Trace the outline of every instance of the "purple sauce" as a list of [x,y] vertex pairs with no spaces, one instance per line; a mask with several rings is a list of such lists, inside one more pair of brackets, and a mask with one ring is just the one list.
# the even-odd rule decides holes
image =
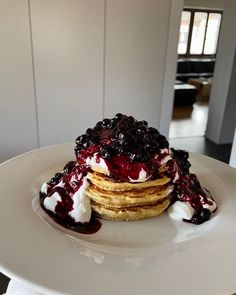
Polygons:
[[[60,210],[57,209],[56,214],[55,214],[51,211],[46,209],[43,204],[44,198],[45,200],[46,195],[40,192],[40,204],[43,210],[46,211],[53,221],[57,223],[67,229],[72,230],[79,233],[86,234],[93,234],[97,232],[98,232],[102,225],[100,221],[92,215],[90,222],[86,223],[76,222],[67,214],[61,214]],[[70,209],[66,205],[65,208],[61,210],[64,213]]]
[[[82,177],[86,175],[87,171],[83,166],[81,170],[81,167],[75,162],[70,160],[66,165],[61,173],[56,173],[48,183],[48,187],[47,194],[40,192],[40,205],[55,222],[66,228],[80,233],[87,234],[93,234],[97,232],[101,227],[101,222],[96,218],[92,215],[90,222],[86,223],[77,222],[71,217],[70,217],[69,213],[73,208],[73,201],[72,197],[76,191],[80,188],[83,182],[83,178]],[[58,193],[60,196],[62,201],[57,203],[55,209],[55,213],[45,208],[44,203],[44,199],[47,197],[51,197],[54,193]],[[57,186],[62,180],[64,187]]]

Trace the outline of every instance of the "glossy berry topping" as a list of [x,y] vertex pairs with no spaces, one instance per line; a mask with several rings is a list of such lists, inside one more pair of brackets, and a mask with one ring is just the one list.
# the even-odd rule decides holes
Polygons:
[[171,148],[172,154],[173,152],[173,157],[177,162],[180,168],[182,173],[187,175],[188,173],[189,175],[189,169],[191,166],[190,162],[188,161],[189,155],[190,154],[186,151],[182,150],[176,150],[173,148]]
[[[94,155],[88,152],[91,146],[96,146],[97,150],[98,156],[105,160],[107,165],[109,168],[111,177],[117,180],[124,181],[129,181],[130,174],[125,169],[121,169],[120,166],[127,166],[129,171],[133,175],[135,169],[140,169],[141,166],[146,169],[145,171],[151,174],[149,178],[155,178],[157,175],[156,171],[157,165],[154,170],[151,168],[152,164],[152,160],[155,155],[159,153],[161,149],[170,147],[165,137],[158,132],[154,127],[148,127],[147,121],[140,121],[136,120],[131,116],[127,116],[119,113],[112,119],[104,119],[96,124],[94,128],[87,129],[86,134],[79,136],[76,140],[75,152],[78,163],[86,162],[86,157]],[[140,170],[136,170],[137,179],[139,174]],[[117,166],[117,156],[119,160],[119,169]],[[120,159],[119,156],[123,156]]]
[[56,173],[51,179],[48,183],[49,184],[54,185],[58,184],[63,176],[63,174],[61,173]]

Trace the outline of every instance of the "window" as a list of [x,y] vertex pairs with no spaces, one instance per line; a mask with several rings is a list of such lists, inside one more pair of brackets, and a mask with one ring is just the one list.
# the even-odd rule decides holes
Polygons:
[[178,54],[183,55],[215,55],[217,47],[219,33],[222,14],[222,12],[216,11],[185,9],[182,13],[180,29],[179,35]]
[[203,49],[205,32],[206,31],[207,13],[197,12],[195,12],[194,15],[194,19],[193,23],[191,40],[190,47],[190,54],[201,54]]
[[191,13],[188,11],[183,11],[182,14],[180,29],[179,41],[178,48],[178,53],[181,54],[185,54],[187,50],[188,37],[189,33],[189,29]]
[[220,26],[221,20],[221,14],[214,13],[210,13],[209,16],[207,29],[206,34],[206,38],[204,50],[204,54],[215,54],[216,52],[217,45],[219,33]]

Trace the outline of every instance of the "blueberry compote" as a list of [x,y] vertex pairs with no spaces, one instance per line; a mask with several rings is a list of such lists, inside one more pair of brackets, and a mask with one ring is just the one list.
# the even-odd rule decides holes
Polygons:
[[188,160],[189,154],[185,151],[181,150],[177,150],[171,149],[172,151],[173,157],[176,161],[179,171],[180,175],[179,179],[175,182],[174,186],[174,190],[172,194],[172,201],[171,199],[172,204],[177,201],[186,202],[191,205],[195,212],[190,220],[183,219],[183,221],[192,223],[196,224],[200,224],[210,219],[212,212],[216,211],[217,207],[215,202],[212,197],[210,193],[206,188],[202,187],[196,175],[189,172],[189,169],[191,165]]
[[[79,164],[84,165],[88,157],[96,156],[96,160],[99,164],[101,157],[105,162],[109,176],[116,181],[143,181],[149,179],[155,179],[159,177],[159,168],[161,160],[167,155],[162,155],[159,153],[164,149],[168,150],[169,144],[165,137],[158,132],[155,128],[149,127],[147,121],[137,121],[131,116],[127,116],[119,113],[112,119],[104,119],[103,121],[99,121],[93,129],[91,128],[87,129],[86,133],[77,138],[75,147],[76,159]],[[144,176],[140,180],[140,172]]]
[[216,205],[209,192],[201,186],[195,174],[189,173],[190,164],[188,160],[189,155],[186,151],[170,149],[167,139],[154,128],[148,126],[148,122],[135,120],[132,116],[128,116],[118,113],[114,118],[101,120],[92,128],[87,129],[85,134],[78,137],[75,142],[75,161],[71,161],[64,167],[63,171],[54,175],[50,181],[43,185],[40,194],[40,204],[54,220],[65,227],[79,232],[88,233],[93,233],[100,229],[101,223],[93,215],[91,210],[90,201],[86,194],[86,188],[89,183],[87,180],[87,173],[92,170],[96,171],[97,168],[104,173],[114,181],[123,182],[142,182],[163,177],[163,175],[169,177],[174,187],[171,203],[178,201],[189,203],[195,212],[190,220],[183,220],[190,223],[199,224],[205,222],[210,218],[212,212],[216,209]]
[[[89,218],[84,220],[85,217],[79,211],[91,210],[89,201],[87,200],[87,208],[85,208],[86,202],[83,202],[81,208],[76,208],[76,202],[75,196],[77,196],[80,200],[87,197],[83,195],[84,191],[83,187],[86,180],[86,175],[87,171],[86,167],[80,166],[74,161],[71,161],[67,163],[62,172],[56,174],[52,177],[50,181],[44,184],[40,192],[40,204],[42,208],[46,211],[51,218],[59,224],[68,229],[76,231],[80,233],[88,234],[92,234],[98,231],[101,226],[101,222],[93,216],[89,215]],[[79,218],[83,221],[82,223]]]

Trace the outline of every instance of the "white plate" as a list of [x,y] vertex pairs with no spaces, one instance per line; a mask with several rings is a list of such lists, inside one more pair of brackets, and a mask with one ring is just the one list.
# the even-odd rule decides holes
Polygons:
[[131,294],[142,295],[146,293],[150,295],[158,294],[205,295],[232,294],[236,289],[236,278],[235,274],[236,264],[236,170],[225,164],[207,157],[191,154],[190,160],[192,164],[191,171],[197,173],[202,184],[211,191],[219,205],[219,209],[210,221],[198,226],[181,222],[174,222],[165,213],[159,217],[136,222],[122,222],[102,221],[102,228],[95,235],[87,235],[72,233],[54,226],[42,215],[38,205],[38,192],[42,183],[50,178],[53,173],[61,170],[66,162],[73,159],[73,144],[63,144],[29,152],[17,157],[0,165],[0,268],[5,274],[27,284],[32,288],[46,294],[103,294],[122,295]]

